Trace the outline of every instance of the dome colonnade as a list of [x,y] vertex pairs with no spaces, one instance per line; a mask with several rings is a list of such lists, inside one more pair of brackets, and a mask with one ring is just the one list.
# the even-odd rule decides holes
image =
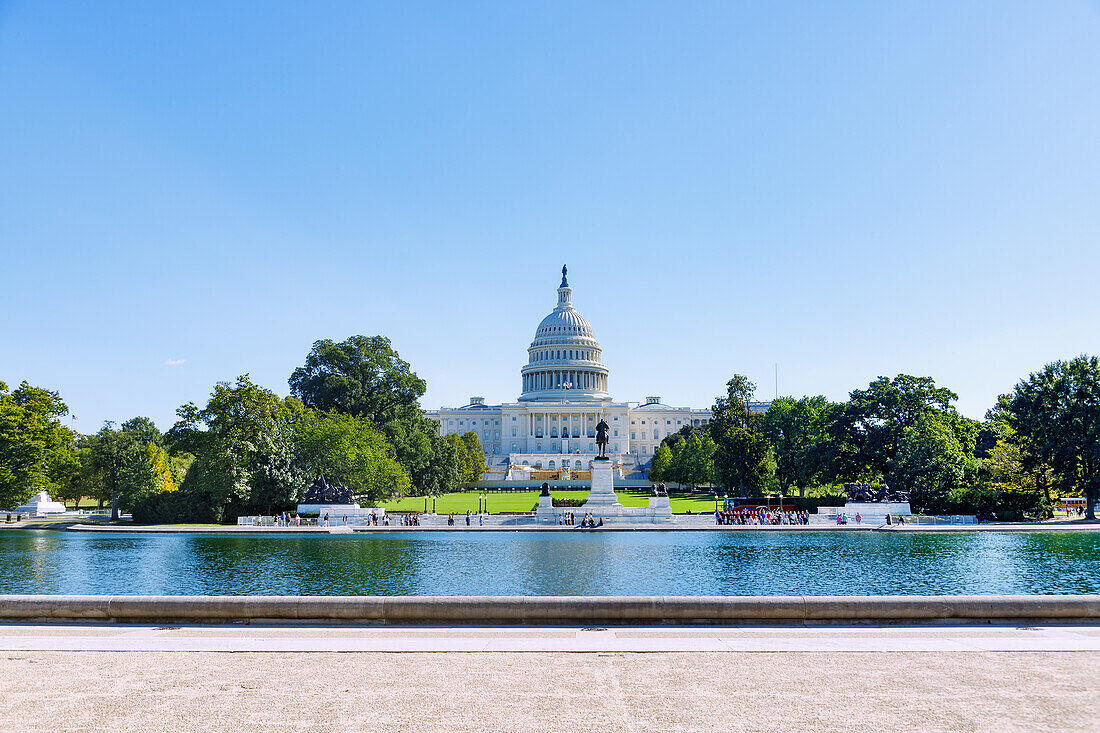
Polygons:
[[564,266],[562,281],[558,289],[558,302],[553,311],[542,320],[528,349],[529,361],[521,370],[522,393],[518,401],[611,400],[608,391],[608,370],[601,362],[602,351],[589,322],[573,306],[567,278],[567,270]]

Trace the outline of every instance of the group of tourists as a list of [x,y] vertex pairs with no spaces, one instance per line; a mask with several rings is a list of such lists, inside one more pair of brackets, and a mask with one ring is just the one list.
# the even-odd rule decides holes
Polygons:
[[805,525],[809,523],[809,513],[804,511],[788,511],[754,508],[750,508],[743,510],[715,511],[717,525]]
[[[465,523],[468,527],[472,525],[474,515],[468,510],[465,514]],[[454,526],[456,523],[454,513],[448,515],[448,526]],[[480,513],[476,514],[477,520],[479,526],[483,526],[484,522],[484,515]]]
[[276,526],[284,527],[301,526],[301,518],[296,512],[293,516],[288,512],[283,512],[275,517],[276,521]]

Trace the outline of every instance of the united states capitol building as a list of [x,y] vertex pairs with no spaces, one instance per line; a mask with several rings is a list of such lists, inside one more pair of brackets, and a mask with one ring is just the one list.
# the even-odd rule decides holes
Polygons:
[[[482,479],[493,481],[535,482],[549,479],[586,480],[591,461],[596,457],[595,428],[602,418],[611,428],[607,451],[620,479],[644,479],[654,451],[666,437],[688,425],[703,426],[711,420],[711,409],[668,406],[654,395],[641,402],[616,402],[609,392],[609,369],[604,365],[602,351],[591,324],[575,309],[564,266],[555,308],[539,323],[520,374],[522,391],[516,402],[490,406],[480,397],[471,397],[468,406],[427,411],[426,415],[437,422],[441,434],[476,432],[486,453],[487,470]],[[765,411],[769,403],[750,403],[753,411]]]

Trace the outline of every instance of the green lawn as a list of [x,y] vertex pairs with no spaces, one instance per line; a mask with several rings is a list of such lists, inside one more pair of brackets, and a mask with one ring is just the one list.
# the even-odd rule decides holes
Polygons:
[[[534,490],[522,492],[487,492],[489,512],[493,514],[504,512],[531,512],[537,503],[540,492]],[[479,491],[464,491],[444,494],[434,499],[435,510],[441,514],[477,512]],[[715,507],[714,500],[706,496],[670,492],[670,504],[674,513],[691,513],[713,512]],[[425,496],[412,496],[393,501],[384,502],[379,505],[389,511],[425,511]],[[618,490],[617,495],[624,506],[639,507],[647,506],[649,495],[647,491]],[[555,498],[583,499],[589,494],[586,490],[557,490],[552,493]],[[433,500],[430,496],[427,500],[427,511],[432,511]]]

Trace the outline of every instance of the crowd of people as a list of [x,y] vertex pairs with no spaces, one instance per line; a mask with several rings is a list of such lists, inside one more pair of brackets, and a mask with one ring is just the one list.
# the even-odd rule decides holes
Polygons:
[[756,507],[715,512],[717,525],[805,525],[809,523],[809,513],[804,511],[787,511],[776,509],[765,509]]

